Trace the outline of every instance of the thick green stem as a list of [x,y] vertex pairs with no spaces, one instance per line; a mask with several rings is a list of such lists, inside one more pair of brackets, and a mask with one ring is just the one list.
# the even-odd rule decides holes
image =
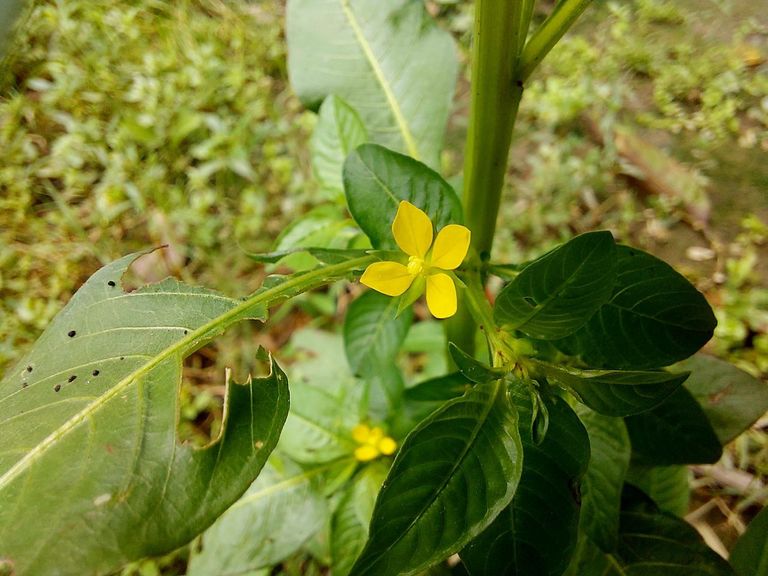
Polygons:
[[476,0],[472,61],[472,95],[469,130],[465,153],[463,201],[465,209],[465,221],[472,233],[472,245],[483,260],[488,260],[491,251],[513,129],[523,89],[521,84],[515,81],[518,54],[524,41],[520,38],[526,33],[522,29],[524,3],[517,0]]

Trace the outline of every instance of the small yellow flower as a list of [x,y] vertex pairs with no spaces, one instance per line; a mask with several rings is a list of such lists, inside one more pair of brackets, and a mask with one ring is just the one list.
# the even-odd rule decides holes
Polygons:
[[457,300],[456,289],[452,278],[443,271],[456,269],[466,257],[470,241],[470,230],[462,225],[450,224],[440,230],[433,244],[433,225],[426,213],[407,201],[401,201],[392,226],[393,235],[397,244],[409,257],[407,265],[398,262],[386,261],[370,264],[361,277],[361,283],[377,291],[390,296],[401,296],[418,277],[426,280],[426,298],[429,311],[437,318],[446,318],[454,315],[457,309]]
[[378,427],[371,428],[363,423],[353,427],[352,434],[353,439],[360,445],[355,449],[354,454],[356,459],[361,462],[367,462],[373,460],[382,455],[390,456],[396,451],[397,446],[396,442],[390,437],[385,435],[383,430]]

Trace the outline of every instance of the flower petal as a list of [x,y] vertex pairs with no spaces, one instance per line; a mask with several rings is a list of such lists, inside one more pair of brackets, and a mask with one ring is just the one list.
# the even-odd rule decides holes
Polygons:
[[406,254],[423,259],[432,243],[433,235],[433,229],[431,221],[425,212],[407,201],[401,201],[396,215],[392,225],[393,236],[398,245]]
[[452,270],[458,267],[463,261],[466,256],[470,242],[470,230],[463,225],[449,224],[440,230],[435,241],[431,256],[430,266],[440,268],[446,270]]
[[446,274],[442,273],[438,273],[427,276],[426,298],[428,307],[433,316],[437,318],[446,318],[455,314],[457,309],[457,298],[456,289],[453,280]]
[[361,462],[365,462],[373,460],[377,458],[380,454],[379,450],[375,446],[365,445],[359,447],[355,449],[354,454],[356,459]]
[[383,261],[370,264],[364,272],[360,279],[361,283],[377,291],[390,296],[398,296],[405,292],[411,284],[413,280],[413,276],[409,274],[406,266],[396,262]]

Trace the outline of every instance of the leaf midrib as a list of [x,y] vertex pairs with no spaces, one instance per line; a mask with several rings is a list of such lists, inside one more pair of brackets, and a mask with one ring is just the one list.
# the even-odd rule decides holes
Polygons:
[[385,76],[373,51],[364,34],[348,0],[339,0],[340,5],[361,49],[384,93],[410,156],[419,161],[420,156],[417,145],[395,95]]
[[[461,466],[469,453],[470,447],[474,445],[480,430],[486,422],[488,415],[495,405],[499,391],[499,383],[497,380],[490,395],[492,399],[485,407],[482,417],[478,419],[478,423],[473,432],[470,440],[466,445],[461,455],[453,466],[450,472],[442,482],[439,488],[435,492],[433,497],[422,508],[407,527],[402,531],[400,536],[396,539],[381,553],[376,557],[376,561],[386,554],[395,546],[406,537],[416,524],[420,521],[427,510],[432,507],[454,477],[456,472]],[[414,573],[412,569],[408,574]]]
[[283,292],[290,294],[291,290],[304,284],[311,287],[311,281],[335,277],[338,272],[346,272],[374,260],[373,256],[366,256],[338,264],[322,267],[294,277],[277,286],[258,292],[240,304],[188,334],[188,335],[160,352],[144,365],[127,375],[96,401],[71,417],[39,443],[0,477],[0,492],[50,448],[89,416],[105,405],[136,381],[167,360],[178,354],[183,358],[183,354],[194,347],[203,343],[207,337],[212,337],[218,330],[222,330],[242,318],[247,311],[260,305],[265,305],[281,296]]

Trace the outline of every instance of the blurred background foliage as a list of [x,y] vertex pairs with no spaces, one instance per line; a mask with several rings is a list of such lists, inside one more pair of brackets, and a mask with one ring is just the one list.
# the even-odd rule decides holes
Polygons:
[[[91,2],[84,0],[33,0],[10,43],[0,88],[0,372],[20,356],[83,281],[100,265],[138,248],[168,244],[135,267],[133,283],[156,280],[168,273],[233,294],[244,294],[258,287],[263,272],[242,251],[266,250],[289,224],[325,200],[311,173],[308,142],[316,116],[303,110],[287,84],[283,2],[276,0],[130,0]],[[555,50],[526,87],[496,243],[496,258],[527,259],[580,231],[603,228],[670,261],[697,284],[715,307],[720,326],[707,350],[762,378],[768,375],[768,27],[760,4],[750,0],[596,0],[593,8]],[[768,422],[765,418],[733,444],[716,470],[695,470],[701,505],[720,514],[711,522],[726,545],[768,497]],[[246,327],[192,360],[186,373],[192,390],[208,383],[206,373],[255,349],[255,339],[280,346],[294,328],[310,322],[310,314],[285,310],[278,314],[278,327],[258,335]],[[467,72],[459,83],[442,169],[458,184],[468,105]],[[471,1],[427,0],[427,8],[459,40],[464,64],[468,59]],[[191,395],[184,419],[209,421],[216,394]],[[331,322],[336,299],[312,294],[301,305],[326,314],[313,323]],[[540,0],[540,19],[549,6]]]

